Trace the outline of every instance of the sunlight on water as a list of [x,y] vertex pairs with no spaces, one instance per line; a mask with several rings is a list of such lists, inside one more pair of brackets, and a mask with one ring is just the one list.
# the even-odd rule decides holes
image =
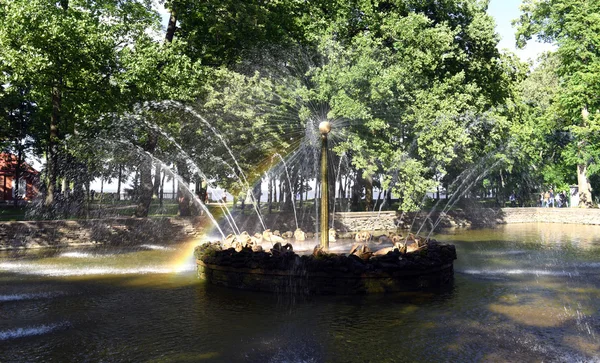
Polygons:
[[[232,290],[208,285],[196,277],[193,250],[197,244],[221,238],[199,237],[186,242],[129,246],[103,246],[73,249],[4,252],[0,254],[0,361],[67,361],[96,361],[118,356],[124,361],[334,361],[451,361],[539,361],[598,362],[600,283],[597,270],[600,265],[600,229],[585,229],[587,242],[580,236],[552,244],[545,237],[561,226],[548,226],[542,231],[535,225],[468,231],[436,236],[441,241],[453,240],[458,251],[454,288],[443,293],[421,292],[372,296],[335,296],[304,298]],[[295,251],[310,253],[318,241],[293,242]],[[341,253],[347,252],[354,240],[339,240],[330,246]],[[409,344],[399,344],[403,336]]]
[[509,269],[487,270],[483,270],[467,269],[469,270],[457,271],[465,274],[474,275],[524,275],[547,276],[579,276],[579,272],[541,270],[535,269],[530,270],[526,269]]
[[61,254],[60,253],[60,257],[77,258],[100,258],[113,256],[110,254],[104,255],[91,253],[79,252],[66,252]]
[[157,245],[143,244],[145,245],[141,245],[140,247],[152,250],[157,250],[170,251],[174,250],[174,248],[165,246]]
[[44,325],[32,327],[11,329],[11,330],[0,331],[0,341],[31,336],[41,335],[46,334],[52,332],[56,330],[65,328],[69,326],[69,322],[62,322],[64,323]]
[[4,302],[19,301],[27,300],[46,299],[53,298],[65,295],[64,293],[60,292],[51,292],[49,293],[34,293],[16,294],[0,295],[0,302]]
[[195,266],[180,266],[172,267],[150,266],[140,266],[129,268],[101,267],[93,267],[93,266],[77,268],[66,267],[63,265],[43,265],[43,267],[34,263],[18,263],[6,262],[0,264],[0,270],[18,273],[26,275],[55,276],[75,276],[98,275],[117,275],[140,274],[163,274],[174,273],[193,270]]

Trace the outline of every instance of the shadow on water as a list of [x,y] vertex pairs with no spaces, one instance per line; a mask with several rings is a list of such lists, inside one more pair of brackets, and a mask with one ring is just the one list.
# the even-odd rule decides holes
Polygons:
[[[562,242],[553,246],[543,240],[543,233],[534,238],[535,226],[523,229],[466,231],[454,235],[438,236],[440,240],[455,240],[458,252],[454,285],[450,290],[363,296],[320,296],[308,297],[240,291],[206,285],[191,270],[180,273],[80,276],[45,276],[0,270],[0,362],[42,361],[258,362],[473,361],[588,361],[598,359],[600,322],[600,280],[592,263],[598,252],[595,242]],[[139,253],[141,260],[130,258],[136,253],[128,253],[123,261],[136,268],[149,252],[165,258],[174,252],[156,250]],[[570,276],[565,274],[505,273],[518,270],[568,271],[576,268],[579,274]],[[75,258],[65,258],[66,268],[72,268]],[[471,269],[488,273],[469,273]],[[513,236],[521,236],[522,244]]]

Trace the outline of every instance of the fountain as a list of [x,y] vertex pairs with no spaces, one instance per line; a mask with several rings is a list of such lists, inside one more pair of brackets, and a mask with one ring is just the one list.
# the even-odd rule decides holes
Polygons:
[[[336,242],[336,250],[343,248],[347,241],[335,239],[335,230],[329,230],[329,194],[327,152],[328,148],[328,136],[332,128],[330,121],[323,121],[318,125],[321,137],[320,180],[321,184],[319,244],[312,249],[306,247],[305,233],[299,228],[279,234],[268,229],[253,234],[246,231],[229,235],[221,241],[208,242],[196,247],[194,252],[199,277],[212,284],[247,290],[309,294],[355,294],[393,292],[436,288],[448,285],[453,281],[453,262],[456,258],[455,246],[441,243],[429,238],[423,238],[409,233],[404,239],[400,234],[382,235],[373,241],[373,234],[366,231],[357,231],[354,243],[346,254],[331,253],[330,240]],[[304,247],[299,255],[294,252],[294,245]],[[373,252],[374,245],[380,248]]]
[[329,187],[328,180],[327,150],[328,146],[328,135],[331,130],[331,123],[328,121],[324,121],[319,124],[319,130],[321,134],[321,164],[320,162],[321,170],[321,207],[320,224],[321,228],[320,232],[320,245],[322,249],[327,250],[329,249],[329,233],[328,229],[329,225],[329,195],[328,191]]

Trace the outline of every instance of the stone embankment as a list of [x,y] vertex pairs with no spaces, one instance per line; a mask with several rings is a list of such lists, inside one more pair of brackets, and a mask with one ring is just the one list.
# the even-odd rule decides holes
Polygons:
[[530,223],[550,223],[596,225],[600,225],[600,209],[558,208],[504,208],[500,209],[484,208],[476,208],[469,210],[455,210],[445,213],[435,212],[431,213],[427,212],[405,213],[392,212],[372,213],[368,212],[346,213],[336,213],[336,229],[341,231],[378,230],[390,230],[396,228],[418,230],[422,225],[424,230],[430,230],[434,225],[438,228],[449,228],[460,227],[464,228],[477,227],[492,227],[499,224]]
[[[198,235],[209,222],[206,218],[195,217],[193,218],[114,218],[89,220],[30,221],[0,222],[0,250],[24,248],[54,247],[80,245],[103,244],[115,244],[124,245],[146,243],[154,243],[167,244],[184,240]],[[447,213],[433,212],[404,213],[394,212],[360,212],[336,213],[333,219],[340,236],[346,237],[357,231],[389,231],[398,229],[429,230],[435,225],[439,228],[448,228],[491,227],[498,224],[527,223],[555,223],[600,225],[600,209],[556,208],[507,208],[499,209],[479,208],[467,211],[455,210]],[[294,214],[278,213],[265,216],[264,221],[266,228],[278,229],[283,232],[296,229]],[[254,233],[263,230],[260,221],[255,216],[235,215],[238,228]],[[299,227],[307,231],[315,231],[315,222],[314,213],[299,215]],[[223,217],[220,224],[226,231],[228,225]]]
[[100,244],[137,245],[141,243],[155,244],[153,243],[166,244],[181,241],[199,234],[202,228],[203,219],[197,218],[107,218],[109,219],[37,221],[24,221],[0,222],[0,250],[27,248],[32,248],[78,246]]
[[595,225],[600,225],[600,209],[566,208],[504,208],[500,210],[502,223],[508,224],[517,223],[553,223],[572,224]]

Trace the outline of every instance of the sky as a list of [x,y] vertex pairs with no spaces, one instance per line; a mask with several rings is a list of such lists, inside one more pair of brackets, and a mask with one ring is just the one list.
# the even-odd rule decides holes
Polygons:
[[535,41],[535,39],[530,40],[524,49],[516,49],[514,34],[516,30],[510,23],[519,17],[520,11],[521,0],[491,0],[488,9],[488,14],[494,18],[496,23],[496,32],[500,34],[501,39],[497,47],[501,50],[505,49],[516,53],[523,61],[532,60],[536,60],[538,56],[545,52],[553,49],[553,45],[546,43],[542,43]]

